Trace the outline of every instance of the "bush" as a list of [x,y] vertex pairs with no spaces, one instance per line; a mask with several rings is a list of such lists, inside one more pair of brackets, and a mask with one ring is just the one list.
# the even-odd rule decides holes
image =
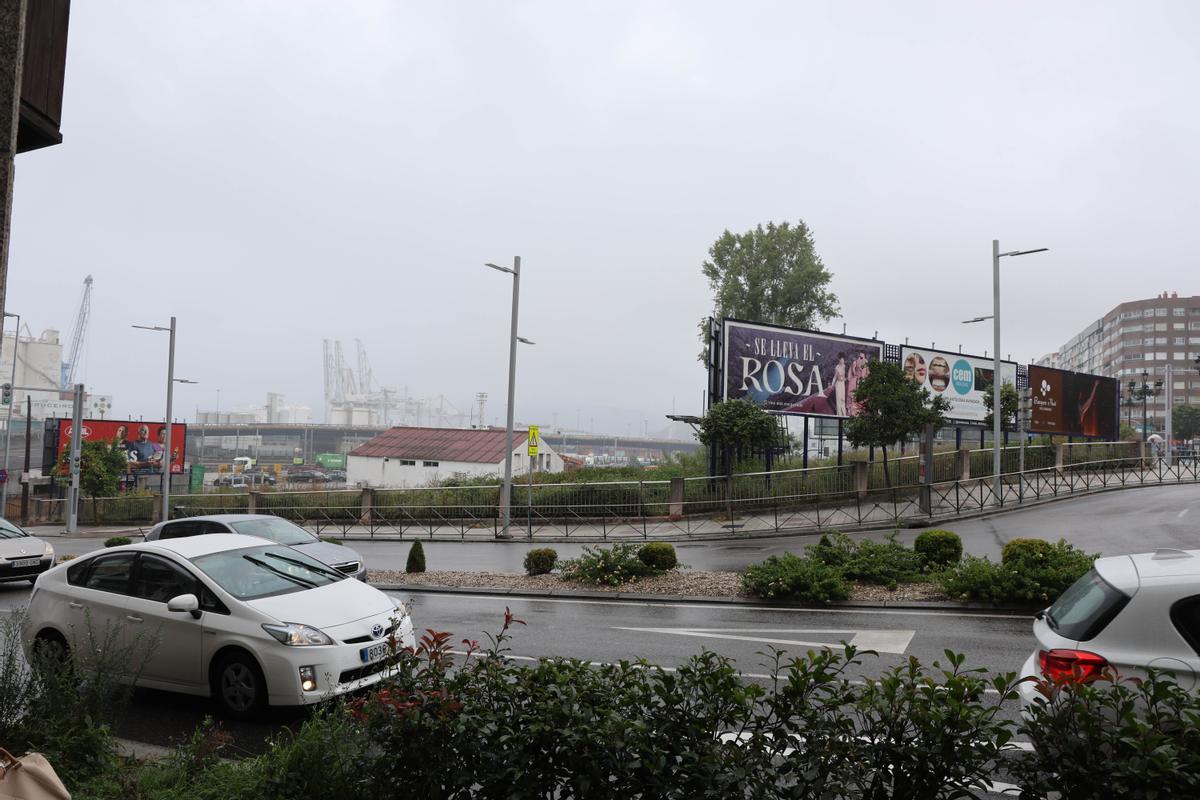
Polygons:
[[1097,555],[1085,553],[1063,540],[1054,543],[1027,539],[1010,541],[1004,548],[1001,565],[984,558],[969,556],[939,575],[937,579],[944,593],[952,598],[997,604],[1042,605],[1050,603],[1091,568]]
[[637,555],[643,564],[658,572],[665,572],[676,568],[678,564],[675,548],[669,542],[649,542],[640,548]]
[[104,541],[104,546],[107,548],[131,544],[131,538],[124,536],[115,536],[109,538]]
[[573,580],[596,585],[619,586],[646,575],[654,574],[655,570],[644,564],[638,556],[639,547],[631,544],[619,543],[610,548],[596,548],[586,547],[579,558],[563,561],[560,565],[560,573],[563,580]]
[[899,542],[894,532],[882,542],[866,539],[856,542],[841,532],[834,532],[831,536],[824,534],[818,544],[806,547],[806,555],[828,566],[839,568],[847,579],[883,585],[893,589],[898,583],[918,580],[922,573],[921,563],[917,554]]
[[419,539],[414,541],[411,547],[407,558],[405,571],[409,574],[424,573],[426,570],[426,562],[422,544]]
[[557,560],[557,552],[552,548],[535,548],[526,553],[523,564],[526,574],[532,576],[548,574],[553,570]]
[[962,559],[963,549],[962,542],[958,534],[945,530],[934,529],[921,532],[916,538],[914,544],[914,550],[920,558],[923,567],[927,570],[935,570],[958,563]]
[[778,556],[771,556],[760,564],[749,566],[743,573],[742,582],[745,592],[767,599],[790,599],[808,603],[826,604],[832,601],[849,599],[850,587],[846,581],[840,568],[829,565],[815,558],[797,556],[788,552]]
[[1051,549],[1051,544],[1046,540],[1034,538],[1017,538],[1008,542],[1003,546],[1001,556],[1001,564],[1007,564],[1020,562],[1025,563],[1036,563],[1045,559],[1049,556]]

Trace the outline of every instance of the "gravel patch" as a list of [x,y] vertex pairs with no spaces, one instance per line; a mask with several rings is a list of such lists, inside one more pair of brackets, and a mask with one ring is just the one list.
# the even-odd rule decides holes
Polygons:
[[[421,585],[460,588],[482,588],[532,590],[575,590],[653,594],[700,597],[750,597],[741,591],[741,574],[736,572],[713,572],[686,570],[639,578],[619,587],[597,586],[576,581],[565,581],[553,574],[534,576],[517,573],[460,571],[430,571],[418,574],[389,570],[371,570],[368,577],[372,583],[417,586]],[[853,584],[852,599],[872,602],[928,600],[946,600],[932,583],[901,584],[894,591],[877,585]]]

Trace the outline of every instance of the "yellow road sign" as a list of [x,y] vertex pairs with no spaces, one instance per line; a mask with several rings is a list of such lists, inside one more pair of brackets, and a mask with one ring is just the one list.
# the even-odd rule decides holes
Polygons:
[[536,456],[538,453],[538,446],[539,430],[538,426],[530,425],[528,433],[528,446],[527,451],[529,456]]

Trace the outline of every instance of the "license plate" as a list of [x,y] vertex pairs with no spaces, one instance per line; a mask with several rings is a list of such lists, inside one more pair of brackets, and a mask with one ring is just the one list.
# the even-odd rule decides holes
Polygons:
[[390,652],[390,647],[388,642],[384,641],[360,649],[360,655],[361,661],[365,664],[373,663],[387,656]]
[[17,568],[37,566],[40,562],[41,558],[28,558],[24,559],[15,560],[11,562],[12,566]]

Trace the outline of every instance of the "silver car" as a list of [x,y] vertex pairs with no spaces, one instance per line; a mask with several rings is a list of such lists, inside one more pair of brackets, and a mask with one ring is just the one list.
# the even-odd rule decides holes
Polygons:
[[32,583],[36,580],[37,576],[49,569],[54,564],[54,549],[49,543],[30,535],[19,527],[0,517],[0,582],[27,580]]
[[145,536],[146,541],[166,540],[212,533],[235,533],[260,537],[294,548],[343,573],[365,582],[367,577],[365,562],[357,552],[345,546],[329,543],[289,521],[269,514],[221,514],[186,518],[156,524]]

